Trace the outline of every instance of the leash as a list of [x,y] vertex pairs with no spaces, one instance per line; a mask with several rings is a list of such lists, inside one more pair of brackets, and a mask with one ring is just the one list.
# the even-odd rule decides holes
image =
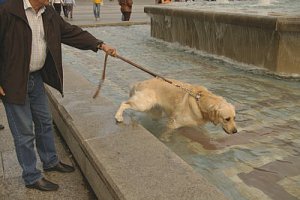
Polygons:
[[[152,72],[145,68],[140,65],[137,64],[117,54],[116,53],[115,57],[120,59],[129,64],[151,75],[156,78],[159,78],[168,83],[183,90],[187,93],[192,96],[197,100],[195,101],[199,101],[200,97],[200,93],[195,94],[195,93],[190,90],[167,79],[157,74]],[[96,98],[99,94],[101,87],[105,79],[105,77],[106,67],[108,54],[106,52],[105,58],[103,70],[102,77],[100,81],[99,82],[98,87],[94,95],[93,94],[93,98]]]
[[96,91],[93,96],[94,99],[99,95],[100,91],[101,88],[103,83],[104,83],[106,70],[107,63],[107,59],[109,54],[107,53],[106,52],[105,56],[103,69],[102,74],[101,80],[100,80]]

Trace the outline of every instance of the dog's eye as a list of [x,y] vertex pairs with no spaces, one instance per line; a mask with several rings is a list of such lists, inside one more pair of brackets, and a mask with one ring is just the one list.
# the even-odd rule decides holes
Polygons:
[[230,121],[230,117],[225,119],[226,121]]

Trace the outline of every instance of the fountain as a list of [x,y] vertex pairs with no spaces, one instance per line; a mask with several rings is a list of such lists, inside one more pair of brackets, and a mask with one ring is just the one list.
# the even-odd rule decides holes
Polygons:
[[176,42],[182,45],[187,46],[212,54],[225,57],[235,61],[265,68],[271,71],[281,74],[300,74],[300,14],[299,16],[300,3],[296,0],[284,0],[285,4],[269,0],[259,0],[257,1],[202,1],[186,3],[179,3],[175,2],[168,5],[160,6],[151,6],[145,7],[145,11],[151,18],[151,36],[157,38],[170,42]]
[[[203,85],[216,94],[221,95],[236,107],[237,115],[238,134],[230,136],[225,134],[220,128],[209,124],[201,128],[183,128],[176,130],[167,146],[226,195],[229,200],[270,200],[297,199],[300,195],[300,158],[299,154],[300,150],[300,77],[283,77],[267,72],[262,68],[248,68],[236,62],[230,63],[209,54],[174,43],[170,43],[150,37],[150,26],[146,25],[139,26],[110,27],[91,28],[87,30],[112,45],[117,47],[120,54],[165,77],[179,80],[193,84]],[[117,59],[109,58],[105,82],[101,90],[101,94],[117,105],[115,110],[99,109],[92,107],[86,111],[89,116],[91,112],[104,113],[108,119],[103,122],[98,118],[99,130],[103,130],[102,123],[111,123],[115,112],[120,103],[128,98],[129,86],[136,82],[151,78],[151,76]],[[105,56],[64,46],[64,63],[68,63],[74,69],[80,71],[95,87],[90,90],[84,90],[84,94],[92,96],[101,75],[101,65]],[[142,125],[155,136],[160,136],[165,124],[164,120],[157,121],[153,120],[143,113],[127,112],[128,116]],[[115,129],[120,130],[134,125],[124,123],[114,126]],[[134,138],[141,134],[130,133],[130,137]],[[144,140],[143,145],[147,145],[148,140]],[[73,107],[78,107],[76,103],[72,103]]]

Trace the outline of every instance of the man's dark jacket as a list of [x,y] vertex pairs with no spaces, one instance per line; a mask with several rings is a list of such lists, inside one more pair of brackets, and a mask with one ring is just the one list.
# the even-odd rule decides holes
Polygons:
[[[31,30],[26,17],[24,9],[23,0],[10,0],[5,3],[0,5],[0,85],[6,94],[2,99],[5,102],[19,104],[24,104],[27,91],[27,84],[29,76],[29,68],[31,53],[32,35]],[[47,54],[45,63],[41,71],[44,82],[61,92],[63,95],[63,79],[61,43],[69,45],[80,49],[98,51],[97,46],[102,43],[89,33],[76,26],[71,25],[63,20],[55,11],[51,6],[46,6],[46,10],[42,15],[43,20],[46,44],[47,44]]]

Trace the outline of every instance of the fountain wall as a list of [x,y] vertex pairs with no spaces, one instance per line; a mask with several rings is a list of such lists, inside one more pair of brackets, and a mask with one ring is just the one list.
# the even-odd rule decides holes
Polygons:
[[256,15],[250,14],[236,13],[218,12],[158,6],[147,6],[144,11],[151,17],[151,36],[157,38],[170,42],[177,42],[183,45],[213,54],[226,57],[236,61],[257,66],[266,68],[272,71],[280,73],[296,74],[300,74],[300,18]]

